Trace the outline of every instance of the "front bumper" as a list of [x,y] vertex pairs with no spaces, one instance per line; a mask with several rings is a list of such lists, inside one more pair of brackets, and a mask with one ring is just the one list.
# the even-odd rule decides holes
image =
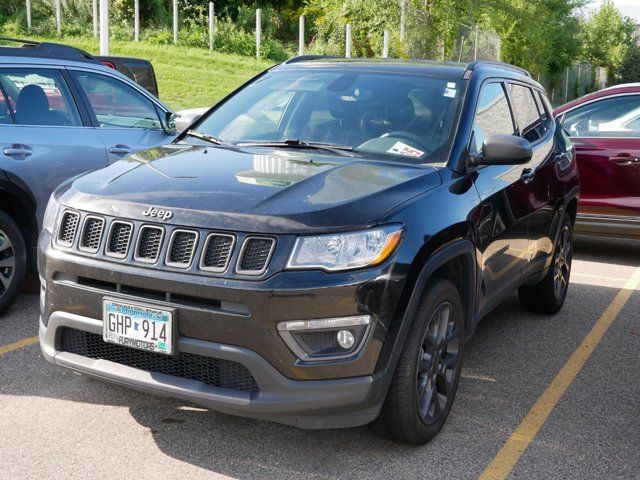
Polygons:
[[[392,263],[369,270],[330,276],[321,272],[284,272],[260,281],[236,281],[142,268],[134,265],[109,263],[52,247],[49,235],[45,231],[39,241],[39,268],[43,289],[41,302],[40,341],[43,354],[49,362],[105,380],[152,393],[178,398],[227,413],[279,422],[304,428],[331,428],[360,426],[371,422],[380,411],[393,369],[390,352],[383,348],[404,284],[405,273],[401,263]],[[257,391],[245,391],[217,386],[191,379],[74,353],[62,348],[60,337],[65,328],[102,336],[102,301],[105,296],[169,307],[177,311],[176,352],[236,362],[248,370],[258,386]],[[337,361],[305,362],[296,357],[276,331],[279,321],[338,317],[358,314],[370,314],[374,321],[364,347],[351,358]],[[147,297],[160,292],[162,298]]]
[[63,312],[55,312],[50,315],[46,326],[40,320],[39,339],[44,357],[50,362],[107,381],[150,393],[178,398],[226,413],[278,422],[303,428],[334,428],[353,427],[367,424],[376,418],[385,396],[384,380],[382,374],[343,379],[308,381],[297,381],[286,378],[259,355],[247,349],[196,339],[180,337],[176,345],[179,351],[197,355],[235,361],[247,367],[260,387],[260,392],[246,392],[210,386],[198,381],[150,372],[100,359],[92,359],[57,349],[59,330],[66,327],[102,335],[102,321]]

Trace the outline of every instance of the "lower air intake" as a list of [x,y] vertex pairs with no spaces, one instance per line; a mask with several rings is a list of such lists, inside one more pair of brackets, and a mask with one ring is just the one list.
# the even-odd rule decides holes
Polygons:
[[187,353],[180,353],[171,356],[134,349],[115,344],[104,342],[101,335],[70,328],[62,327],[60,334],[60,350],[89,358],[105,360],[150,372],[154,372],[187,379],[199,381],[211,386],[249,392],[258,392],[259,388],[254,378],[247,368],[241,364],[233,361],[208,357]]

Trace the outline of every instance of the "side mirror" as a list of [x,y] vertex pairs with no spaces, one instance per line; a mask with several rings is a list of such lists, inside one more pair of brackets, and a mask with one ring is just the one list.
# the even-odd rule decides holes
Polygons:
[[164,125],[164,129],[165,133],[169,135],[173,135],[177,133],[176,122],[177,115],[175,113],[171,112],[166,112],[166,115]]
[[523,138],[514,135],[504,134],[490,134],[484,141],[481,154],[471,155],[472,165],[513,165],[526,164],[531,160],[533,152],[530,142]]
[[179,111],[177,113],[176,126],[179,133],[185,130],[193,123],[199,119],[204,113],[208,111],[208,108],[195,108],[191,109]]

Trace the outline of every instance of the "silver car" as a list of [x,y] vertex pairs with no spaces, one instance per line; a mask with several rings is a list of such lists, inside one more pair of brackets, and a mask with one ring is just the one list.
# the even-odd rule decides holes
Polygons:
[[35,265],[37,239],[48,198],[59,184],[82,173],[104,167],[132,153],[170,142],[175,138],[174,115],[168,107],[146,90],[124,75],[104,65],[87,53],[72,47],[48,43],[21,42],[16,46],[0,46],[0,314],[6,309],[18,293],[27,268]]

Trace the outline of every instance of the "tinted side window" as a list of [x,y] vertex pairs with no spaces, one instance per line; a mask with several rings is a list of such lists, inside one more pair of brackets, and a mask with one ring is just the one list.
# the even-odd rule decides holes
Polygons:
[[640,95],[626,95],[598,100],[575,109],[567,113],[563,122],[563,127],[571,136],[580,137],[640,137]]
[[159,129],[161,125],[155,107],[151,101],[135,90],[119,80],[103,75],[85,72],[74,72],[75,77],[86,95],[101,128],[136,128]]
[[539,110],[534,98],[531,89],[522,85],[512,84],[511,89],[513,108],[520,132],[522,137],[533,143],[540,139],[544,133],[544,129],[542,125],[542,121]]
[[12,124],[13,122],[9,108],[9,105],[4,95],[0,88],[0,124]]
[[540,112],[542,120],[542,123],[545,133],[550,129],[553,122],[555,121],[553,115],[553,110],[547,97],[543,93],[539,92],[534,92],[534,96]]
[[0,82],[4,91],[7,95],[8,107],[12,109],[17,123],[23,125],[70,126],[80,126],[81,122],[79,114],[67,85],[59,71],[47,69],[4,69],[0,70]]
[[474,123],[474,134],[477,150],[481,151],[484,140],[488,135],[495,134],[515,134],[515,131],[509,106],[504,89],[501,83],[491,83],[483,86],[478,101]]

